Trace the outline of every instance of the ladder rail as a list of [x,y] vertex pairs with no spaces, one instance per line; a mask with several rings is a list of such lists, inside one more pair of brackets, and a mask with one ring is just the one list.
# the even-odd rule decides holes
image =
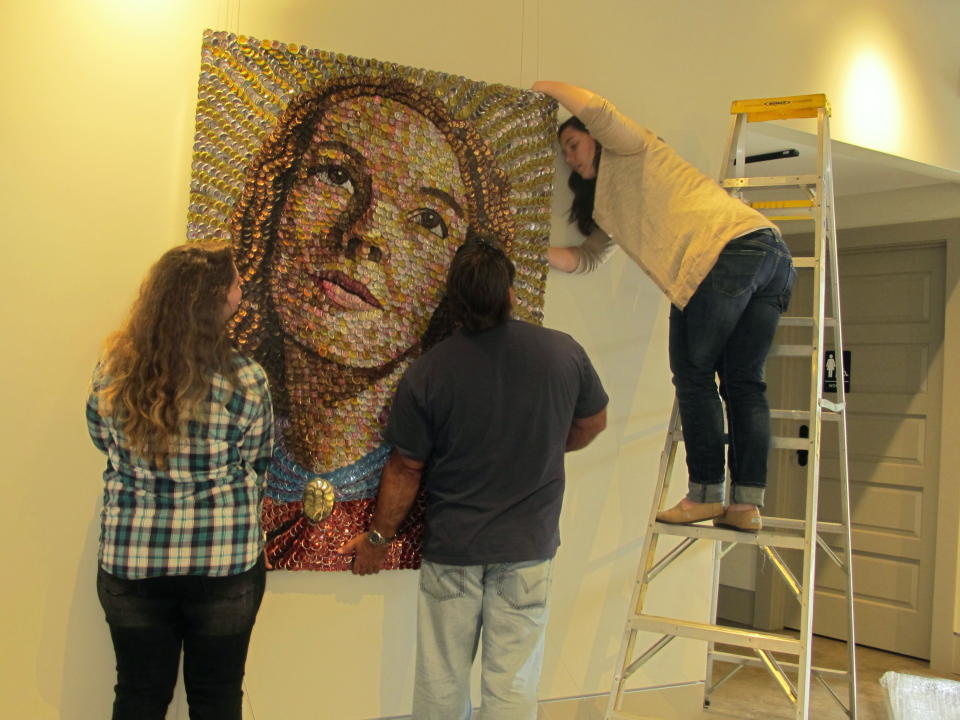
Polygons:
[[[721,178],[726,178],[730,168],[734,169],[735,177],[743,178],[745,170],[745,152],[741,141],[743,125],[745,121],[743,115],[732,115],[730,122],[727,144],[721,161],[719,174]],[[730,191],[734,196],[741,197],[738,191]]]
[[[722,554],[722,542],[713,542],[713,551],[710,608],[709,620],[712,625],[717,625],[718,616],[718,601],[721,560]],[[716,643],[710,639],[707,643],[707,662],[705,672],[704,686],[705,690],[713,685],[713,669]],[[705,691],[704,706],[708,706],[708,697]]]
[[[816,185],[817,201],[814,206],[816,225],[814,248],[815,266],[813,270],[813,351],[811,355],[811,380],[809,405],[816,417],[809,427],[809,444],[806,486],[806,526],[804,532],[804,546],[800,601],[801,647],[797,680],[797,720],[805,720],[809,717],[810,671],[812,664],[812,633],[816,569],[816,524],[818,519],[821,436],[822,422],[823,365],[821,360],[823,351],[826,287],[826,268],[823,259],[824,238],[828,233],[826,223],[830,220],[824,216],[823,207],[825,184],[822,174]],[[825,139],[818,143],[818,168],[824,173],[828,169],[824,162],[829,148]],[[818,137],[822,139],[827,128],[825,112],[821,110],[817,115]]]
[[[849,685],[847,711],[849,718],[857,717],[856,668],[855,598],[853,583],[853,556],[851,520],[847,422],[845,380],[847,369],[843,363],[843,350],[845,346],[843,340],[841,302],[839,286],[839,267],[835,212],[833,201],[832,151],[829,142],[820,141],[824,145],[823,154],[829,170],[825,175],[828,186],[826,194],[829,227],[834,230],[829,243],[829,269],[832,274],[831,295],[835,320],[833,324],[833,341],[837,354],[840,370],[837,385],[837,404],[844,410],[839,413],[838,438],[838,459],[840,474],[841,502],[841,516],[844,526],[843,538],[846,588],[848,670],[852,680]],[[829,118],[825,118],[825,125],[829,136]]]
[[[629,607],[632,615],[639,613],[644,605],[648,585],[646,578],[654,566],[658,537],[651,529],[656,521],[656,515],[665,502],[668,482],[676,457],[677,442],[674,438],[679,428],[679,409],[674,401],[659,464],[658,484],[655,494],[655,501],[651,506],[637,574]],[[618,654],[618,663],[605,717],[612,718],[620,710],[626,681],[639,665],[634,665],[629,661],[633,655],[637,634],[627,623]]]

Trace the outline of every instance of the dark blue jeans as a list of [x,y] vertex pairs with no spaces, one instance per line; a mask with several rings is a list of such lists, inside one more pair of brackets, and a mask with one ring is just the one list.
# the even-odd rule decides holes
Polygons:
[[[683,311],[672,305],[670,317],[670,361],[682,424],[689,477],[688,499],[697,502],[721,502],[724,498],[724,424],[722,399],[726,406],[729,437],[728,463],[732,482],[731,502],[763,505],[770,437],[770,414],[762,372],[781,315],[787,308],[796,275],[788,248],[771,230],[762,230],[730,241]],[[719,396],[716,380],[719,376]]]
[[174,576],[134,580],[121,579],[98,568],[97,590],[110,629],[118,667],[112,720],[163,720],[174,691],[182,648],[184,659],[184,682],[191,720],[241,720],[242,682],[249,640],[265,587],[265,569],[262,557],[254,567],[243,573],[228,577]]

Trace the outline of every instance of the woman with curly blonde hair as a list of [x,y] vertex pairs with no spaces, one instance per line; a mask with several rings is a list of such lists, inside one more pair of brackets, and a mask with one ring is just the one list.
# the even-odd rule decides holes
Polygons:
[[224,243],[195,243],[169,249],[150,270],[124,326],[108,339],[102,359],[95,371],[86,413],[92,442],[107,455],[99,549],[98,592],[111,633],[118,665],[113,720],[164,718],[175,684],[182,650],[184,657],[184,680],[191,717],[240,720],[242,684],[248,642],[264,590],[265,574],[260,513],[266,468],[273,450],[273,417],[267,378],[261,367],[232,348],[226,325],[240,303],[241,289],[230,246]]

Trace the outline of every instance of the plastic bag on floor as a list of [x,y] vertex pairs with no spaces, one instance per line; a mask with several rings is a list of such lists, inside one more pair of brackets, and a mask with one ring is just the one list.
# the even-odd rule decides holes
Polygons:
[[888,671],[880,679],[880,683],[886,690],[886,694],[889,716],[893,720],[960,720],[960,682],[946,679],[918,676]]

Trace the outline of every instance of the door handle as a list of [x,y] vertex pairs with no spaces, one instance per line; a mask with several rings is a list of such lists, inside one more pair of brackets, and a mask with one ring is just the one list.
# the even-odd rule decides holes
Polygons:
[[[797,450],[797,459],[799,466],[804,467],[807,465],[808,459],[808,450]],[[799,426],[798,437],[801,438],[809,438],[809,426],[804,424]]]

